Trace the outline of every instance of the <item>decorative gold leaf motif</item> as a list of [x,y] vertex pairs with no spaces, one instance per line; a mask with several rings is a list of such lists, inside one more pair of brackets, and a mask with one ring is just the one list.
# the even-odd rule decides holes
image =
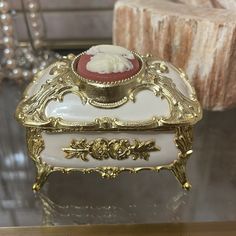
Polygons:
[[108,140],[103,138],[99,138],[89,142],[85,139],[78,140],[72,140],[70,147],[61,149],[66,153],[65,158],[69,159],[76,158],[80,159],[83,161],[89,161],[88,156],[89,154],[93,159],[100,160],[105,160],[109,158],[116,160],[124,160],[130,157],[134,160],[141,159],[148,161],[150,156],[149,152],[160,151],[160,148],[156,146],[154,141],[140,141],[135,139],[132,145],[129,140],[123,139],[116,139]]
[[[100,173],[102,178],[107,178],[109,179],[116,178],[119,173],[122,172],[122,168],[116,167],[98,167],[97,169],[96,167],[96,172]],[[84,173],[90,173],[94,170],[88,169],[86,169]]]
[[[191,85],[187,83],[191,92],[191,99],[188,98],[181,93],[176,87],[171,78],[169,78],[167,74],[168,74],[169,70],[165,62],[160,62],[156,60],[149,56],[145,58],[146,68],[145,72],[146,76],[144,77],[148,78],[149,83],[149,87],[154,91],[155,95],[167,100],[169,104],[170,108],[170,116],[162,120],[163,124],[167,124],[169,125],[185,123],[187,121],[194,120],[201,117],[201,108],[196,98],[195,92]],[[179,74],[183,81],[187,81],[187,77],[183,72],[178,69],[173,67]],[[161,72],[162,73],[166,73],[165,77]]]
[[42,138],[40,130],[35,128],[31,128],[33,129],[27,129],[26,132],[26,137],[27,141],[28,151],[31,156],[32,159],[35,160],[39,157],[41,153],[44,149],[45,147],[44,142]]
[[193,136],[192,127],[190,126],[181,126],[176,128],[176,136],[175,141],[176,145],[181,152],[179,155],[180,158],[187,158],[191,155],[193,151],[192,150]]
[[193,136],[192,127],[190,126],[181,126],[176,128],[176,133],[175,142],[177,147],[180,151],[178,156],[179,158],[177,159],[171,164],[170,169],[178,180],[182,185],[184,189],[188,190],[192,187],[191,186],[187,180],[186,173],[185,175],[186,169],[186,165],[188,157],[189,158],[193,151],[192,150]]

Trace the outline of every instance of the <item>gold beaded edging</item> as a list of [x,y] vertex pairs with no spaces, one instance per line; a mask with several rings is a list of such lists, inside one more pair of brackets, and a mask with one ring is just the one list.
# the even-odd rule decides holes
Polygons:
[[78,171],[84,173],[91,173],[95,172],[100,174],[104,178],[115,178],[119,174],[123,172],[136,173],[140,171],[146,170],[150,170],[159,172],[161,170],[170,170],[181,184],[183,188],[188,190],[191,186],[188,182],[186,176],[186,163],[188,159],[192,152],[192,126],[181,126],[176,128],[175,129],[175,141],[176,145],[179,150],[179,154],[177,159],[171,163],[167,165],[158,166],[154,167],[137,167],[133,168],[123,167],[107,167],[81,168],[70,168],[56,167],[49,165],[45,162],[43,162],[40,156],[45,147],[43,139],[41,134],[43,130],[35,128],[27,128],[27,139],[28,151],[30,156],[35,163],[37,170],[36,180],[33,186],[33,190],[38,191],[42,186],[45,182],[50,174],[56,171],[62,172],[67,174],[74,171]]

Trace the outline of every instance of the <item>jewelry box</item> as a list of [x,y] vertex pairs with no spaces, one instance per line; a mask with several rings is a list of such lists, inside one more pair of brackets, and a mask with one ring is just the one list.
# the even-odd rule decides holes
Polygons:
[[28,153],[36,165],[36,179],[32,189],[38,191],[45,182],[50,174],[56,171],[67,174],[73,171],[78,171],[86,174],[95,172],[104,178],[114,178],[123,172],[136,173],[143,171],[152,171],[169,170],[176,178],[185,190],[191,187],[186,176],[186,163],[192,152],[192,145],[193,141],[192,128],[202,118],[202,110],[196,96],[194,89],[191,85],[185,73],[168,62],[160,60],[150,55],[141,55],[121,47],[110,45],[100,45],[92,47],[88,50],[78,55],[69,54],[38,73],[26,89],[16,111],[16,118],[26,129],[26,136]]

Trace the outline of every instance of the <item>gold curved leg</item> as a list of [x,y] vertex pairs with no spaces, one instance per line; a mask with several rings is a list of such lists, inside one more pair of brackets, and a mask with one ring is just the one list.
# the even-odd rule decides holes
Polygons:
[[191,189],[191,185],[188,181],[186,175],[186,160],[176,160],[171,167],[171,170],[173,174],[174,174],[176,178],[182,186],[182,188],[186,190],[190,190]]
[[48,165],[45,163],[41,164],[43,163],[36,163],[37,172],[36,177],[35,183],[33,185],[32,189],[35,191],[39,191],[43,185],[46,181],[49,175],[50,173],[51,175],[52,169],[49,165]]
[[192,146],[193,140],[192,131],[192,127],[190,126],[184,126],[176,128],[175,140],[176,146],[179,150],[179,156],[177,160],[172,164],[171,169],[172,172],[185,190],[190,190],[191,186],[187,179],[186,174],[186,164],[188,159],[192,153]]

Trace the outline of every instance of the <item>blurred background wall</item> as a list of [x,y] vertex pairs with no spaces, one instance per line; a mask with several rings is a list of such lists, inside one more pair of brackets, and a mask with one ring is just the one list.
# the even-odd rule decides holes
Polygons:
[[[43,18],[46,23],[45,25],[46,35],[46,42],[48,46],[53,48],[78,47],[87,47],[87,45],[102,43],[112,43],[112,29],[113,7],[116,0],[65,0],[40,0],[41,9],[43,13]],[[17,29],[17,38],[23,43],[28,41],[27,31],[26,29],[20,0],[11,0],[10,2],[13,9],[16,9],[15,22]],[[2,42],[2,35],[0,32],[0,45]]]

